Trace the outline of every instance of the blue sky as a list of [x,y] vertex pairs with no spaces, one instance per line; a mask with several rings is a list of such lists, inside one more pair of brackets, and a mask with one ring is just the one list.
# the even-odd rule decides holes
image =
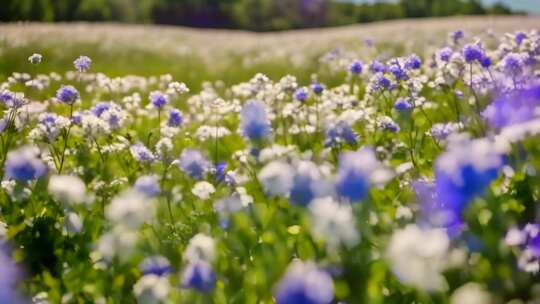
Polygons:
[[[540,15],[540,0],[482,0],[482,2],[488,5],[493,4],[497,2],[501,2],[510,7],[514,9],[526,11],[535,14]],[[350,1],[359,3],[366,2],[374,2],[377,0],[347,0]],[[398,0],[386,0],[390,2],[394,2]]]

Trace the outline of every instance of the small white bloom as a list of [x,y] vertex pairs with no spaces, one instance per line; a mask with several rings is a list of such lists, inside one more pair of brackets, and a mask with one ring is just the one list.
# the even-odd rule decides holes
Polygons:
[[204,234],[200,233],[192,237],[184,253],[184,258],[191,263],[201,260],[211,263],[215,260],[215,244],[214,239]]
[[284,162],[280,161],[272,161],[263,168],[258,174],[258,178],[262,185],[266,193],[270,195],[282,195],[287,196],[289,193],[293,185],[293,176],[294,168],[290,165]]
[[423,230],[413,224],[411,224],[400,230],[396,230],[391,238],[387,252],[387,256],[390,262],[392,270],[401,282],[405,283],[426,291],[446,290],[447,286],[446,280],[441,273],[446,267],[447,254],[450,243],[450,241],[446,233],[440,229],[433,229]]
[[57,200],[65,204],[72,204],[85,202],[86,198],[86,187],[83,181],[79,177],[70,175],[52,175],[49,181],[48,188],[49,193]]
[[195,184],[192,190],[192,193],[199,198],[203,200],[205,200],[209,199],[211,195],[215,192],[215,188],[211,183],[204,181],[200,181]]
[[347,246],[354,246],[359,242],[360,238],[356,226],[355,220],[350,205],[345,204],[341,205],[330,197],[314,199],[309,206],[312,217],[312,223],[311,228],[312,232],[315,237],[326,241],[326,242],[330,250],[336,250],[341,243]]
[[452,295],[450,300],[451,304],[489,304],[493,302],[491,296],[484,287],[476,283],[467,283],[456,290]]
[[136,229],[144,223],[149,221],[153,218],[155,210],[153,201],[138,191],[133,189],[129,189],[121,193],[113,199],[111,203],[106,207],[105,212],[106,218],[116,224],[120,224],[132,229]]
[[65,220],[65,225],[66,231],[70,234],[76,234],[80,233],[83,227],[83,223],[82,220],[78,214],[74,212],[70,212],[66,215]]
[[171,287],[167,276],[158,276],[153,274],[149,274],[142,277],[134,284],[133,290],[139,304],[156,304],[160,303],[166,299],[170,292]]

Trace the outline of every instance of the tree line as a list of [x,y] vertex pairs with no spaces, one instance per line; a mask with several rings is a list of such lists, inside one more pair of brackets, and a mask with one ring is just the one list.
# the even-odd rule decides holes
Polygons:
[[402,0],[390,3],[383,1],[360,4],[345,0],[336,1],[326,0],[3,0],[0,9],[0,21],[11,21],[115,21],[120,22],[165,24],[212,28],[228,28],[264,31],[330,26],[403,18],[462,15],[505,15],[518,13],[499,3],[489,7],[483,6],[479,0]]

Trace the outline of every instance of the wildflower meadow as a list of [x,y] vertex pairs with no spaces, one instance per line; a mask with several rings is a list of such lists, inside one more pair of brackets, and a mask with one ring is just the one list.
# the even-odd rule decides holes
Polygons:
[[[26,43],[4,25],[0,49],[0,145],[0,303],[262,303],[295,304],[366,303],[531,304],[540,302],[540,32],[534,27],[489,29],[481,20],[475,30],[462,29],[457,21],[429,36],[415,38],[412,32],[394,37],[368,36],[356,37],[352,28],[347,30],[353,42],[338,45],[329,35],[306,34],[308,39],[261,38],[263,48],[254,52],[245,36],[244,51],[234,50],[218,32],[214,48],[224,43],[219,54],[203,53],[204,42],[191,49],[175,46],[176,56],[158,57],[147,49],[107,51],[115,42],[98,35],[92,45],[72,44],[68,35],[60,37],[52,44]],[[517,25],[540,25],[529,20]],[[318,45],[307,43],[319,36]]]

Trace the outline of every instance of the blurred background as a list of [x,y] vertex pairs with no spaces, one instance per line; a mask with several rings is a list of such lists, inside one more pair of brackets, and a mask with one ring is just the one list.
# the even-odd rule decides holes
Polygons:
[[379,0],[214,0],[2,0],[0,7],[0,21],[6,22],[19,21],[43,21],[48,22],[71,21],[108,21],[132,23],[179,25],[203,28],[215,28],[242,29],[256,31],[268,31],[335,26],[393,19],[469,15],[511,15],[540,14],[540,0]]

